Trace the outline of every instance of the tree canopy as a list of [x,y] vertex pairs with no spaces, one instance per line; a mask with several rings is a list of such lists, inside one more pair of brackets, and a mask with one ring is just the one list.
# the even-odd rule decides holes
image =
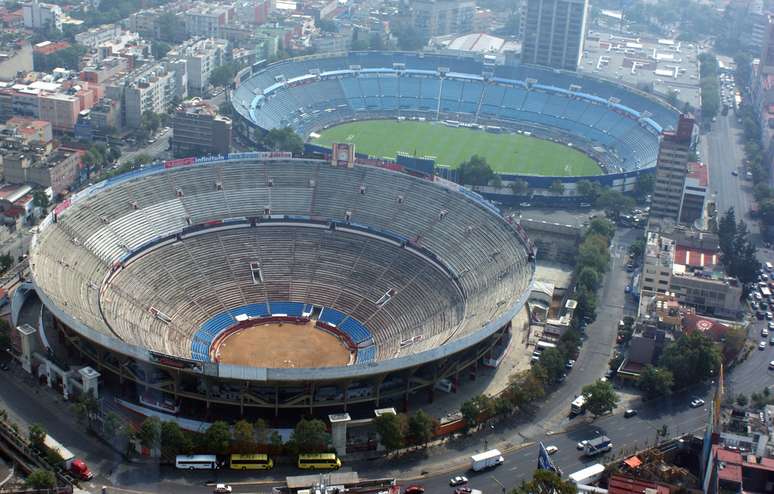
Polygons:
[[696,384],[712,376],[717,374],[721,361],[720,351],[713,341],[699,332],[694,332],[690,334],[681,336],[677,341],[671,343],[666,346],[660,359],[659,365],[670,371],[674,377],[676,387],[681,388]]
[[473,155],[470,159],[460,164],[458,169],[459,183],[464,185],[479,186],[484,186],[489,184],[494,179],[495,174],[491,167],[487,162],[485,158],[478,155]]
[[425,444],[431,440],[435,426],[435,422],[433,418],[421,409],[409,417],[408,424],[408,432],[409,434],[416,444]]
[[650,399],[662,396],[666,396],[670,394],[674,383],[674,377],[671,371],[662,367],[647,366],[640,375],[639,380],[639,386],[645,397]]
[[290,127],[272,129],[265,134],[258,130],[255,132],[260,146],[265,149],[271,151],[287,151],[291,152],[295,155],[299,155],[303,154],[304,146],[303,139]]
[[609,381],[598,380],[594,383],[587,385],[582,388],[582,393],[586,398],[586,409],[596,417],[609,413],[616,407],[620,398]]
[[323,451],[327,448],[330,441],[329,435],[326,429],[325,423],[318,419],[302,419],[297,424],[291,436],[291,441],[300,451],[314,452]]
[[522,485],[511,491],[511,494],[574,494],[578,492],[577,488],[573,482],[562,480],[561,476],[555,472],[548,470],[540,469],[536,469],[531,480],[522,482]]
[[380,438],[380,442],[388,452],[394,451],[403,447],[405,435],[407,430],[407,425],[405,416],[388,413],[380,415],[374,419],[373,424]]
[[32,471],[25,480],[25,486],[35,489],[50,489],[56,487],[56,477],[53,471],[39,468]]
[[202,446],[207,448],[207,450],[215,454],[224,455],[228,453],[231,439],[231,432],[228,423],[221,421],[216,421],[210,425],[206,432],[201,436]]

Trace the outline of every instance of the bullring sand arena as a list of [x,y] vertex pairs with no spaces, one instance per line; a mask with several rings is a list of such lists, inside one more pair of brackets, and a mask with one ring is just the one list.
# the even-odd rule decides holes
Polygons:
[[218,362],[254,367],[263,366],[278,368],[306,368],[344,366],[350,363],[352,354],[339,338],[333,334],[315,327],[312,321],[302,323],[284,322],[259,324],[227,334],[215,346],[215,357]]

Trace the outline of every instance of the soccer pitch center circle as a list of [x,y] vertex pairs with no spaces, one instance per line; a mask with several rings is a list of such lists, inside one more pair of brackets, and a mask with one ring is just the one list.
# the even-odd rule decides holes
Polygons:
[[[246,141],[253,141],[256,133],[289,126],[312,143],[353,142],[363,158],[396,160],[395,153],[401,152],[411,157],[435,156],[439,165],[454,167],[474,154],[481,154],[507,180],[523,175],[533,185],[551,184],[552,176],[570,182],[587,177],[609,185],[655,167],[661,131],[675,128],[678,112],[664,102],[639,90],[587,75],[529,66],[492,65],[473,58],[423,53],[387,52],[350,52],[292,59],[243,71],[237,78],[230,100],[234,108],[236,134]],[[326,154],[326,146],[316,150]]]
[[475,193],[448,183],[436,183],[400,172],[370,166],[332,167],[329,161],[293,159],[282,153],[240,153],[217,157],[174,160],[154,164],[88,187],[57,207],[41,224],[29,251],[33,284],[56,330],[62,332],[64,344],[93,362],[107,380],[109,374],[176,397],[242,407],[311,408],[380,400],[432,387],[441,379],[458,379],[463,370],[492,358],[492,348],[509,333],[510,322],[527,300],[534,275],[534,247],[518,224]]

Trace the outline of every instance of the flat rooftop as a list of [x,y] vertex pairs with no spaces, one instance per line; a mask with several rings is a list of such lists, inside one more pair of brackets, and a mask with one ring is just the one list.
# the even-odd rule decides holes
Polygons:
[[640,37],[629,37],[591,30],[585,40],[583,60],[578,72],[614,80],[620,83],[640,88],[651,84],[655,93],[664,97],[672,91],[677,91],[678,101],[687,102],[694,108],[700,108],[699,72],[697,47],[693,44],[677,40]]

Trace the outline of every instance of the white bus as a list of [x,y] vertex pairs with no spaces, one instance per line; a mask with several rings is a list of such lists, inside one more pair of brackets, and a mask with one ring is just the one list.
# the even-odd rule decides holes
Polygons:
[[602,464],[594,464],[590,466],[569,475],[569,480],[576,485],[589,485],[599,480],[604,472],[605,468]]
[[195,470],[199,469],[212,470],[217,469],[219,466],[216,455],[178,455],[176,458],[176,468],[181,469]]

